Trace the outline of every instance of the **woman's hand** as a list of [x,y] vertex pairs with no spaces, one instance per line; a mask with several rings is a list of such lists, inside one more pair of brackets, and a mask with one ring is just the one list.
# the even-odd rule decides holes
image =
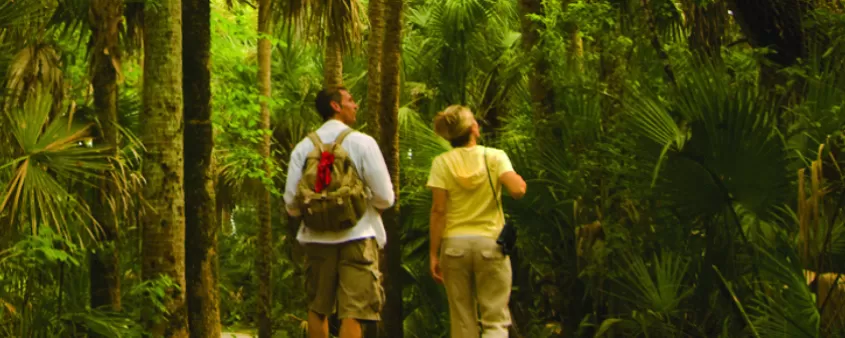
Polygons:
[[434,280],[439,284],[443,283],[442,271],[440,265],[439,258],[436,256],[432,255],[431,257],[430,255],[430,271]]

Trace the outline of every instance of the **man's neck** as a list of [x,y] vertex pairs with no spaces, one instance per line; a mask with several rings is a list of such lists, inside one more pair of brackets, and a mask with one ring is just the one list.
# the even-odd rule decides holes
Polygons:
[[347,125],[346,123],[339,118],[335,117],[330,119],[326,122],[335,121],[339,122],[345,125]]

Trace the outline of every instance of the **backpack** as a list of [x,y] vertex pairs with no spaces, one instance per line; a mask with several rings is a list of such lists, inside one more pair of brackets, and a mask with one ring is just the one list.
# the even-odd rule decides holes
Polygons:
[[341,145],[346,136],[354,130],[350,128],[339,134],[333,143],[324,146],[319,137],[314,131],[307,136],[314,143],[314,149],[308,155],[305,163],[302,177],[298,184],[296,196],[304,225],[316,231],[340,231],[354,227],[367,209],[369,199],[363,183],[359,176],[354,164],[347,153]]

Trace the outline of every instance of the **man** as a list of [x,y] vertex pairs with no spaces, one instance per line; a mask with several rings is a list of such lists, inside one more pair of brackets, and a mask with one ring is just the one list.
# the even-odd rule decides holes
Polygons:
[[[310,338],[329,338],[327,316],[337,312],[341,323],[340,338],[357,338],[362,336],[361,320],[378,321],[384,300],[384,292],[381,286],[381,276],[378,266],[379,251],[386,243],[386,233],[380,216],[381,211],[392,206],[395,199],[393,188],[381,151],[373,137],[353,131],[340,144],[348,154],[365,186],[371,194],[366,210],[355,225],[345,230],[319,232],[300,224],[296,238],[304,247],[306,259],[306,284],[309,307],[308,321]],[[316,132],[322,144],[331,144],[343,132],[355,123],[358,106],[345,88],[340,87],[336,89],[324,89],[319,92],[315,101],[317,110],[325,122]],[[295,146],[290,159],[284,197],[288,213],[296,219],[300,214],[296,199],[297,187],[303,175],[303,169],[307,155],[316,147],[312,141],[306,138]]]

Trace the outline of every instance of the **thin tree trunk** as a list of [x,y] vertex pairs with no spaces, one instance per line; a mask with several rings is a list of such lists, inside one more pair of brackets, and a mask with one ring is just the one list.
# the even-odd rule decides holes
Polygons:
[[341,41],[338,40],[341,35],[336,33],[330,33],[327,37],[324,52],[324,86],[327,88],[335,88],[339,86],[343,86],[343,50]]
[[370,0],[368,7],[368,15],[370,22],[370,28],[368,40],[368,88],[366,105],[367,111],[367,122],[369,131],[371,135],[380,135],[380,123],[379,119],[381,104],[381,66],[383,51],[384,29],[384,0]]
[[214,183],[214,166],[212,154],[214,144],[212,122],[210,72],[209,60],[210,56],[210,0],[183,0],[182,8],[183,28],[183,64],[184,112],[185,204],[186,232],[191,236],[185,240],[187,297],[191,337],[199,338],[210,337],[219,337],[221,333],[218,290],[218,264],[217,247],[219,228],[216,218],[216,204]]
[[399,171],[399,143],[398,120],[400,85],[400,73],[402,42],[402,13],[405,0],[391,0],[386,2],[385,13],[385,36],[383,48],[381,109],[380,113],[381,141],[381,148],[393,184],[396,200],[394,206],[384,212],[383,217],[387,234],[386,256],[387,260],[384,284],[386,293],[386,302],[383,313],[381,337],[400,338],[404,337],[403,322],[401,271],[402,254],[400,224]]
[[669,84],[674,86],[676,83],[675,75],[670,62],[669,57],[662,44],[659,38],[656,21],[653,13],[652,12],[649,0],[641,0],[640,2],[644,13],[649,33],[652,46],[655,50],[659,59],[660,59],[663,64],[664,73]]
[[[370,24],[368,40],[368,77],[366,111],[366,121],[368,133],[377,137],[381,136],[380,118],[382,109],[381,105],[382,85],[382,70],[384,35],[385,26],[384,15],[385,0],[370,0],[368,4],[368,16]],[[365,330],[365,337],[372,338],[378,337],[379,333],[379,327],[378,323],[367,323]],[[383,251],[380,254],[380,261],[385,262],[387,258]],[[381,264],[380,268],[385,274],[387,271],[387,264]]]
[[[567,38],[567,54],[568,58],[567,61],[568,67],[571,71],[576,72],[580,75],[584,72],[583,65],[583,40],[580,34],[580,30],[577,22],[571,20],[564,23],[563,28]],[[570,0],[562,3],[563,7],[564,12],[572,1]]]
[[802,20],[806,14],[814,9],[813,2],[802,0],[782,0],[778,1],[762,0],[729,0],[728,5],[733,10],[735,19],[748,39],[751,45],[755,47],[767,47],[773,49],[774,53],[766,55],[770,60],[783,67],[789,66],[799,59],[807,56],[808,49],[806,43],[809,37],[804,31]]
[[[112,155],[116,157],[118,148],[117,113],[118,91],[117,76],[120,63],[120,50],[118,46],[119,25],[122,15],[123,5],[121,0],[93,0],[90,5],[90,24],[93,32],[92,65],[93,75],[92,82],[94,94],[94,104],[99,122],[99,132],[97,142],[109,147]],[[117,239],[119,234],[115,207],[117,190],[113,181],[108,178],[110,174],[106,173],[106,177],[100,181],[100,188],[92,207],[95,216],[103,231],[96,249],[90,256],[90,272],[91,308],[107,307],[115,312],[121,310],[119,260]]]
[[[268,338],[272,336],[271,318],[272,306],[271,272],[272,236],[271,211],[271,195],[268,187],[262,186],[258,202],[258,215],[259,221],[257,270],[259,279],[258,303],[259,338]],[[271,93],[271,45],[269,39],[261,38],[258,45],[258,83],[260,99],[260,125],[263,130],[270,131],[270,113],[268,103]],[[267,35],[271,33],[271,0],[259,0],[259,7],[258,30],[260,34]],[[265,133],[259,151],[265,159],[265,173],[267,177],[271,175],[270,158],[271,134]]]
[[175,286],[165,289],[164,306],[168,312],[161,321],[156,321],[152,312],[153,304],[144,304],[147,309],[143,315],[144,324],[154,337],[189,337],[185,293],[185,228],[183,184],[183,126],[181,0],[158,0],[155,6],[145,6],[144,13],[145,26],[144,35],[144,64],[143,109],[141,115],[141,139],[146,148],[142,171],[146,180],[142,203],[145,207],[143,218],[142,278],[147,281],[154,281],[161,277],[169,278]]
[[544,16],[544,13],[541,0],[519,0],[519,4],[522,32],[522,38],[523,48],[529,57],[533,67],[531,74],[529,76],[529,90],[531,94],[534,118],[538,122],[536,126],[542,126],[542,121],[554,113],[554,94],[551,85],[544,76],[549,73],[550,68],[549,64],[540,47],[540,31],[542,24],[532,20],[529,16],[536,15]]
[[718,1],[699,5],[698,1],[690,0],[683,1],[685,14],[688,19],[690,31],[688,41],[690,50],[697,54],[700,59],[713,62],[717,64],[721,63],[721,52],[722,40],[727,22],[727,9],[723,1]]

